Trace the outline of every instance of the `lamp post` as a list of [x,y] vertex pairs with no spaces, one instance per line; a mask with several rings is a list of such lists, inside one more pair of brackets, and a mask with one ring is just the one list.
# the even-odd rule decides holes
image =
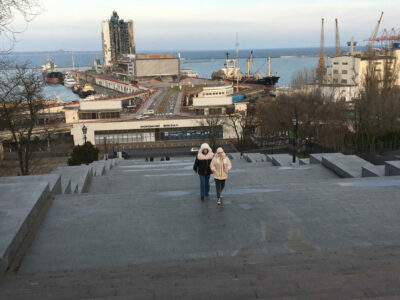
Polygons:
[[104,159],[107,160],[108,160],[107,145],[107,141],[105,135],[104,138]]
[[87,132],[87,128],[84,124],[82,128],[82,132],[84,136],[84,142],[86,145],[87,137],[86,136]]
[[292,119],[293,131],[294,136],[293,139],[293,163],[297,162],[296,161],[296,155],[295,157],[296,153],[297,131],[297,119],[295,118]]

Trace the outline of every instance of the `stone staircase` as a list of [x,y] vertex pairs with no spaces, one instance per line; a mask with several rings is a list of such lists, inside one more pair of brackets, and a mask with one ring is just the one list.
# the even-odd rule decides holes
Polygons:
[[333,172],[342,178],[380,177],[387,176],[400,176],[400,161],[389,161],[385,162],[385,165],[374,165],[367,161],[355,155],[345,155],[341,153],[325,153],[311,154],[309,158],[296,158],[296,163],[292,163],[292,156],[288,154],[267,154],[267,155],[260,153],[245,153],[243,156],[246,161],[250,163],[270,162],[273,166],[286,167],[284,166],[299,167],[310,165],[320,164]]
[[[23,188],[32,192],[24,194],[24,210],[17,213],[18,207],[0,203],[0,211],[11,210],[16,213],[3,222],[0,218],[0,238],[6,232],[15,232],[20,228],[29,229],[38,207],[43,206],[43,199],[54,199],[44,221],[24,255],[16,275],[9,274],[0,280],[0,299],[91,299],[96,298],[137,299],[332,299],[394,297],[400,293],[398,282],[394,279],[400,270],[400,239],[397,232],[399,203],[398,189],[400,177],[393,177],[386,181],[383,175],[398,176],[398,162],[388,162],[386,166],[375,166],[357,157],[340,154],[314,154],[308,159],[297,159],[293,165],[291,155],[265,155],[258,153],[244,154],[232,153],[231,157],[233,166],[224,193],[224,206],[216,206],[213,182],[210,196],[204,201],[199,200],[198,179],[192,168],[194,159],[189,157],[160,162],[145,162],[141,160],[111,160],[83,166],[57,169],[54,173],[19,182],[9,178],[0,183],[0,192],[9,191],[1,200],[8,196],[14,204],[20,197],[10,192]],[[2,272],[6,270],[21,245],[26,231],[0,239],[0,251],[7,243],[9,252],[2,256]],[[379,173],[381,178],[363,178],[368,172]],[[28,223],[3,230],[2,225],[14,223]]]
[[58,168],[50,174],[24,176],[4,177],[0,177],[0,217],[0,258],[0,275],[4,273],[9,267],[18,250],[24,242],[25,238],[35,225],[39,215],[46,206],[49,201],[57,195],[64,194],[85,193],[89,190],[91,181],[93,176],[100,176],[106,174],[106,170],[109,170],[120,163],[122,159],[112,159],[107,161],[98,161],[88,165],[61,167]]

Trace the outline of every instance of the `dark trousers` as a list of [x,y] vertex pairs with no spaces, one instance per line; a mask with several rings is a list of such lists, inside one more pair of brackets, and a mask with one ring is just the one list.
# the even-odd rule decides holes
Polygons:
[[225,185],[225,180],[221,180],[215,179],[215,183],[216,187],[217,198],[220,198]]
[[201,197],[204,197],[209,194],[210,187],[209,182],[210,175],[203,175],[199,174],[200,182],[200,191]]

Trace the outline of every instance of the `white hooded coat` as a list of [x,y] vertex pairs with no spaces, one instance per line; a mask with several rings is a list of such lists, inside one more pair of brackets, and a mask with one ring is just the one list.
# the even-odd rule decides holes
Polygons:
[[[213,154],[212,150],[208,144],[207,143],[203,143],[200,147],[200,148],[197,155],[197,159],[201,160],[205,160],[212,159],[214,154]],[[201,152],[205,149],[208,149],[208,151],[207,155],[205,155]]]
[[[210,167],[213,172],[214,179],[220,180],[224,180],[228,178],[228,172],[231,168],[232,166],[230,160],[224,152],[222,148],[221,147],[217,149],[217,152],[211,162]],[[219,152],[222,151],[222,157],[219,157],[218,152]]]

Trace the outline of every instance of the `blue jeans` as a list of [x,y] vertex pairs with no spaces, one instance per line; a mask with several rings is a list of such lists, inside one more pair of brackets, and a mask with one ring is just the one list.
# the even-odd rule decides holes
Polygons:
[[210,187],[209,183],[210,175],[203,175],[199,174],[200,182],[200,191],[201,197],[203,197],[209,194]]

